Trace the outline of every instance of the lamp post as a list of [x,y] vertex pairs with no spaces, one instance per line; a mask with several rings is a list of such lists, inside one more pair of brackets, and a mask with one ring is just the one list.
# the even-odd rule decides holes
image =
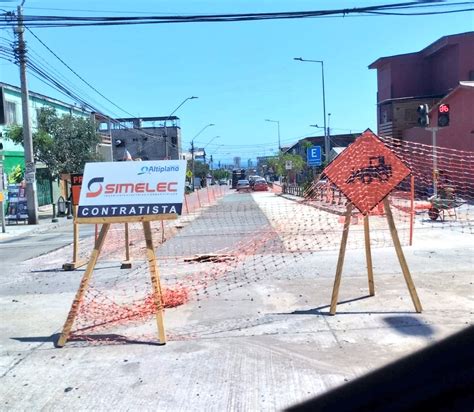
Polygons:
[[167,132],[167,122],[178,109],[182,106],[189,100],[197,99],[199,97],[195,96],[191,96],[183,100],[164,121],[164,127],[165,147],[165,159],[168,159],[169,155],[168,147]]
[[215,136],[207,142],[204,146],[203,148],[204,150],[204,163],[206,163],[206,155],[205,148],[210,145],[211,142],[218,138],[220,138],[220,136]]
[[215,124],[211,123],[206,125],[192,138],[191,143],[191,148],[192,160],[191,158],[192,166],[192,189],[194,192],[195,187],[194,182],[195,179],[194,174],[194,140],[205,130],[209,127],[215,126]]
[[281,150],[280,131],[280,122],[277,120],[265,119],[266,123],[267,122],[277,123],[278,131],[278,145],[279,153]]
[[328,132],[326,126],[326,114],[325,93],[324,70],[324,62],[321,60],[312,60],[304,59],[300,57],[296,58],[294,58],[294,60],[303,62],[320,63],[321,65],[322,78],[323,112],[324,125],[325,147],[325,156],[327,162],[329,160],[330,146],[328,135]]

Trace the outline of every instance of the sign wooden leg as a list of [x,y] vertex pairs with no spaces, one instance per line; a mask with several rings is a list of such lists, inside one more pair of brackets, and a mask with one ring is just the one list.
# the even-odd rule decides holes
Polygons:
[[[77,262],[78,258],[79,236],[79,225],[75,222],[74,221],[73,228],[73,262]],[[73,206],[73,214],[75,218],[77,214],[77,206]]]
[[163,315],[163,300],[159,274],[155,252],[152,237],[150,222],[143,222],[143,225],[146,243],[147,252],[147,256],[153,289],[153,293],[156,309],[156,316],[158,332],[158,337],[160,344],[166,344],[166,338]]
[[392,213],[389,202],[388,197],[384,198],[384,205],[387,218],[392,238],[401,268],[413,303],[417,313],[422,313],[422,307],[417,294],[415,286],[413,281],[406,261],[404,255],[395,225]]
[[73,215],[74,219],[73,224],[73,259],[71,263],[67,263],[63,264],[63,270],[67,271],[71,271],[85,265],[87,262],[83,260],[79,260],[79,225],[76,221],[77,211],[77,207],[78,206],[74,205],[72,211],[73,209]]
[[121,269],[129,269],[133,266],[132,265],[130,258],[129,238],[129,224],[125,222],[125,259],[121,264]]
[[105,223],[102,227],[99,236],[92,253],[87,267],[82,279],[80,285],[73,302],[62,332],[57,344],[58,347],[63,347],[67,341],[80,305],[81,304],[86,291],[99,256],[109,229],[110,224]]
[[330,314],[333,315],[336,313],[337,302],[340,284],[344,261],[347,242],[348,235],[351,219],[351,214],[353,206],[350,201],[347,206],[341,243],[338,260],[335,279],[332,294],[330,310]]
[[365,214],[364,219],[364,228],[365,244],[366,260],[368,275],[369,293],[371,297],[375,295],[374,283],[373,272],[373,268],[371,252],[370,240],[369,227],[369,216]]

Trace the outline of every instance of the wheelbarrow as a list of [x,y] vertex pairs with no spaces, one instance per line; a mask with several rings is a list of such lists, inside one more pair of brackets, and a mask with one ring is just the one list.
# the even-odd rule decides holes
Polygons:
[[431,205],[428,211],[428,215],[431,220],[436,221],[441,215],[441,220],[444,221],[444,214],[450,210],[452,210],[454,213],[455,220],[457,220],[457,215],[455,209],[465,204],[466,201],[453,195],[448,197],[442,197],[438,195],[434,195],[427,199]]

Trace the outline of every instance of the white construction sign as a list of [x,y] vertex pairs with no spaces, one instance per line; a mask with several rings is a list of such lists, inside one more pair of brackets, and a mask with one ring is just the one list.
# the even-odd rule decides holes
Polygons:
[[85,167],[77,215],[79,218],[152,215],[171,214],[181,214],[184,197],[186,165],[186,160],[167,160],[165,161],[106,162],[87,163]]

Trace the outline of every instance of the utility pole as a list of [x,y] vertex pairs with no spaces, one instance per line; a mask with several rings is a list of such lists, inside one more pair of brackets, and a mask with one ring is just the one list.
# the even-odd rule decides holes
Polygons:
[[191,143],[191,151],[192,157],[191,161],[192,173],[192,187],[193,193],[195,188],[194,185],[195,180],[194,173],[194,140],[192,140]]
[[432,154],[433,170],[432,175],[433,173],[433,195],[436,196],[438,195],[438,181],[439,173],[438,169],[437,148],[437,133],[439,129],[438,127],[429,127],[424,129],[432,132]]
[[18,24],[14,30],[18,37],[18,43],[16,51],[20,69],[21,92],[22,102],[23,140],[25,163],[25,172],[26,192],[28,216],[28,224],[38,224],[38,206],[36,188],[36,171],[33,152],[33,147],[31,127],[31,122],[29,110],[29,96],[26,72],[26,46],[23,35],[24,31],[22,11],[22,6],[17,6],[18,18]]

